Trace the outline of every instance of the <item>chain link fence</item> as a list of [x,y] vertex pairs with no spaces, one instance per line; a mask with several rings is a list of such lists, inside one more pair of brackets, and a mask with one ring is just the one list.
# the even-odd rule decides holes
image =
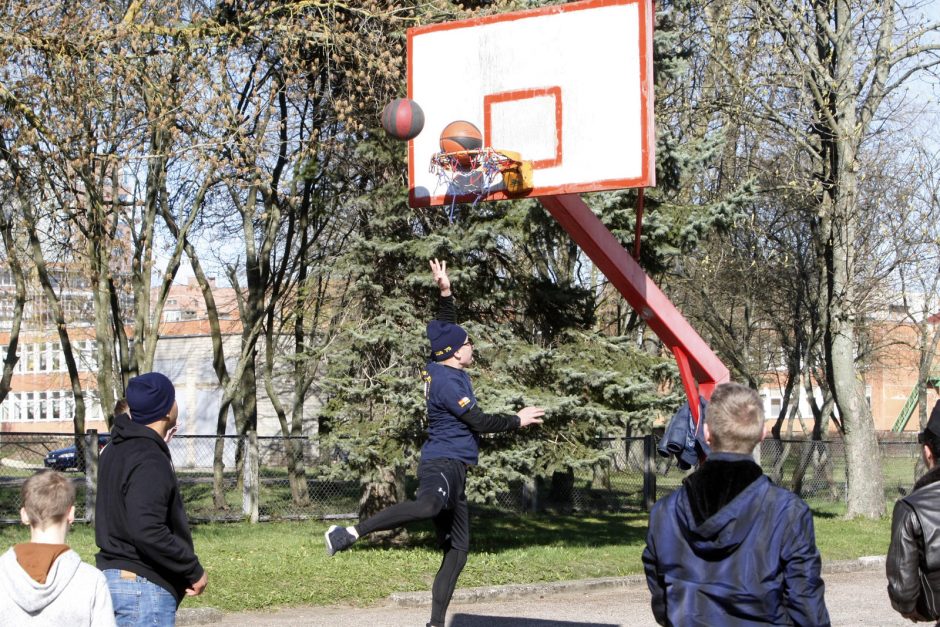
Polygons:
[[[252,436],[177,436],[169,445],[188,516],[195,522],[244,520],[339,519],[356,517],[360,493],[358,481],[348,479],[351,474],[343,455],[323,451],[309,438],[258,437]],[[656,452],[657,436],[600,438],[597,443],[604,460],[589,467],[561,469],[548,476],[513,483],[508,490],[495,496],[488,505],[510,513],[545,511],[568,513],[642,511],[679,486],[691,470],[678,470],[673,459],[660,457]],[[107,444],[107,436],[90,432],[78,439],[69,434],[27,433],[0,433],[0,523],[19,523],[21,482],[36,471],[46,467],[66,472],[77,486],[76,518],[92,522],[94,512],[95,482],[99,447]],[[845,454],[841,439],[822,441],[794,440],[765,440],[754,454],[767,475],[780,486],[790,489],[812,504],[842,502],[846,492]],[[882,434],[879,444],[885,480],[885,496],[888,503],[908,493],[918,473],[923,472],[916,436],[905,434]]]

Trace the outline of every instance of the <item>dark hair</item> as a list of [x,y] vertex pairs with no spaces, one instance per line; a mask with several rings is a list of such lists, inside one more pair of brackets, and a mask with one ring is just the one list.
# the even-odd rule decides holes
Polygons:
[[926,429],[918,434],[918,442],[927,446],[930,450],[936,460],[940,461],[940,436]]

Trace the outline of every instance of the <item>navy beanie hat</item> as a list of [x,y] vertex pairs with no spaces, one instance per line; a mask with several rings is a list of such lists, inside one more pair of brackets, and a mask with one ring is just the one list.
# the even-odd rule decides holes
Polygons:
[[433,320],[427,326],[427,335],[431,345],[432,359],[437,362],[445,360],[452,356],[464,343],[468,337],[467,332],[460,326],[452,323],[437,320]]
[[131,417],[135,423],[146,425],[161,419],[169,414],[175,401],[175,389],[172,383],[165,375],[155,372],[151,372],[132,378],[128,383],[125,394]]

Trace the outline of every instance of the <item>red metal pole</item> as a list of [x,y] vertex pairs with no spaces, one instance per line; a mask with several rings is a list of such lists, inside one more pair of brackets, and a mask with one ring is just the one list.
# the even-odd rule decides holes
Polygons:
[[698,394],[709,400],[714,386],[731,379],[728,369],[665,295],[645,273],[635,260],[603,224],[577,194],[538,197],[540,201],[605,275],[676,357],[685,390],[697,425],[698,419]]

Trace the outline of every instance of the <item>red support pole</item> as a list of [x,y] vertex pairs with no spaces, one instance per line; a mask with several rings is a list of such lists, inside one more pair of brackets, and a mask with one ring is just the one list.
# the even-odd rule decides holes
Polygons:
[[714,386],[731,379],[727,368],[665,295],[645,273],[634,258],[629,254],[577,194],[538,197],[540,201],[605,275],[676,357],[682,381],[697,425],[698,419],[698,394],[709,400]]

